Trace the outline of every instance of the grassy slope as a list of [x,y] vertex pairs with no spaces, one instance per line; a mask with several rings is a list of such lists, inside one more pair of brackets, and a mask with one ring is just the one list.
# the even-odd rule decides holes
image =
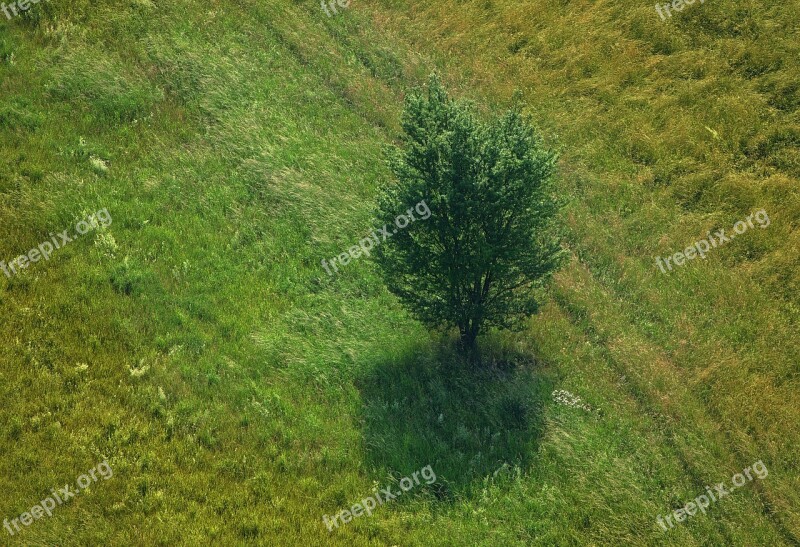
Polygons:
[[[3,234],[0,258],[10,258],[68,226],[85,211],[109,208],[116,252],[90,234],[10,281],[2,277],[3,338],[9,342],[0,368],[2,517],[14,517],[107,456],[115,474],[18,538],[30,542],[190,543],[210,538],[222,542],[316,543],[327,534],[320,520],[392,481],[431,463],[440,480],[329,535],[345,544],[663,542],[653,518],[760,458],[771,476],[737,492],[710,513],[670,532],[669,542],[789,543],[798,533],[797,343],[794,339],[796,232],[796,94],[795,43],[769,21],[791,22],[791,6],[713,20],[712,8],[663,29],[644,10],[553,4],[518,13],[512,3],[356,5],[330,21],[316,7],[271,3],[97,6],[40,4],[42,21],[0,26],[0,175]],[[489,105],[520,87],[549,137],[557,133],[564,148],[564,192],[575,198],[568,211],[575,260],[559,278],[553,301],[525,334],[491,341],[498,358],[520,363],[486,375],[448,370],[451,358],[387,296],[364,261],[328,280],[318,260],[336,254],[367,232],[373,191],[388,178],[380,162],[380,145],[394,138],[401,91],[438,65],[451,74],[451,81]],[[669,277],[657,275],[650,257],[684,247],[716,223],[727,226],[757,206],[767,206],[774,224]],[[556,386],[579,393],[601,412],[590,414],[552,404],[548,395]],[[91,169],[91,155],[110,161],[107,174]],[[782,66],[749,76],[773,55]],[[740,56],[736,71],[724,60],[733,48]],[[716,143],[703,125],[713,127],[723,139]],[[128,369],[150,365],[139,379]]]
[[[571,243],[579,260],[560,277],[557,299],[580,327],[599,343],[629,380],[645,411],[667,418],[664,427],[696,489],[762,457],[774,470],[754,509],[770,516],[784,541],[795,541],[798,534],[798,377],[797,309],[798,255],[798,112],[796,3],[773,6],[720,2],[686,9],[682,16],[662,24],[651,7],[580,2],[567,6],[554,2],[527,7],[511,2],[396,4],[394,13],[381,19],[383,27],[407,38],[411,26],[415,48],[438,47],[453,74],[492,97],[509,96],[514,87],[524,89],[532,112],[564,143],[565,190],[574,200],[568,212],[572,232]],[[727,227],[759,207],[766,207],[774,223],[766,230],[748,234],[702,263],[693,263],[667,277],[659,274],[652,257],[669,254],[702,237],[709,228]],[[678,486],[670,503],[692,497]]]

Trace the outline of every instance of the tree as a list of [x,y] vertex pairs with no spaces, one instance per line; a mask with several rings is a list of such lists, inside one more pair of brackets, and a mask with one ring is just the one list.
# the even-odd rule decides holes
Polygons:
[[470,103],[449,98],[437,75],[432,75],[427,90],[416,89],[407,97],[402,118],[403,135],[401,146],[390,148],[387,163],[399,182],[385,189],[378,199],[377,220],[390,225],[401,211],[423,200],[431,210],[430,217],[398,231],[376,248],[375,258],[388,287],[417,318],[430,327],[458,327],[462,348],[472,355],[479,332],[488,327],[515,329],[538,310],[541,289],[558,266],[562,254],[554,223],[559,204],[552,194],[552,177],[557,155],[544,149],[541,140],[517,106],[491,121],[482,121]]

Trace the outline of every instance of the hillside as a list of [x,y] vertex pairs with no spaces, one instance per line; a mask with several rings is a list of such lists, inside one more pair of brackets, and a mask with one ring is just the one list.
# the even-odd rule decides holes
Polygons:
[[[104,461],[114,470],[62,505],[0,543],[14,545],[239,545],[795,545],[800,543],[800,340],[797,336],[800,247],[799,1],[776,4],[712,0],[662,19],[652,5],[629,3],[358,0],[328,16],[319,4],[292,2],[100,2],[47,0],[0,24],[0,257],[4,264],[68,230],[75,236],[49,256],[0,279],[2,355],[0,359],[0,518],[10,520]],[[362,260],[329,277],[319,262],[348,248],[369,231],[376,192],[393,180],[383,161],[383,146],[398,140],[403,95],[436,69],[456,95],[472,99],[487,115],[508,105],[517,89],[548,145],[561,150],[558,181],[570,259],[555,281],[548,304],[523,333],[493,333],[481,342],[494,365],[483,372],[461,367],[447,344],[417,323],[384,288],[370,262]],[[656,521],[759,461],[768,471],[666,532]],[[324,519],[428,466],[435,474],[403,495],[328,531]],[[662,272],[657,262],[751,216],[753,226],[698,258]],[[77,222],[93,215],[106,221],[76,236]]]

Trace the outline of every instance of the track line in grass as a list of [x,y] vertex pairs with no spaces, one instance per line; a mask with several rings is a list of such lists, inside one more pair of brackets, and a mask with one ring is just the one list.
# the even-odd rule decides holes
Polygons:
[[[731,438],[728,431],[711,425],[719,423],[715,416],[690,393],[683,383],[677,381],[681,376],[681,372],[658,348],[654,347],[639,334],[636,326],[618,315],[619,303],[610,299],[606,289],[594,280],[585,266],[575,263],[567,273],[561,275],[559,286],[565,293],[556,296],[561,306],[577,305],[580,309],[595,310],[577,323],[587,330],[587,334],[604,348],[611,362],[616,364],[620,372],[636,381],[634,395],[651,415],[661,413],[669,416],[674,424],[686,423],[695,426],[686,433],[695,433],[700,426],[704,439],[716,439],[712,446],[727,447],[729,465],[722,465],[717,461],[716,468],[735,468],[749,458]],[[700,471],[690,458],[697,450],[676,441],[679,431],[665,423],[665,430],[697,487],[701,487],[716,478]],[[761,512],[772,524],[783,539],[790,543],[798,541],[793,534],[770,508],[775,504],[768,486],[758,483],[755,489]],[[648,388],[656,380],[666,386],[662,392],[670,397],[657,396]],[[687,421],[682,419],[686,413],[681,410],[692,408],[692,420]],[[623,363],[635,360],[644,365],[631,367]],[[571,286],[579,280],[581,289],[579,293]],[[628,349],[621,343],[627,340],[632,347]],[[609,325],[624,325],[624,329],[611,327]],[[708,480],[702,480],[703,475],[708,476]],[[599,326],[599,333],[594,327]]]

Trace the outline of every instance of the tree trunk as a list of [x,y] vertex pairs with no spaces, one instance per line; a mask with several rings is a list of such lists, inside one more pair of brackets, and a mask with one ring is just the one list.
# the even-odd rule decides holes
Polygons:
[[461,330],[460,334],[460,338],[461,344],[465,351],[470,351],[475,350],[477,346],[476,343],[477,333],[474,332],[474,329],[469,328]]
[[479,326],[473,321],[465,327],[460,327],[460,344],[462,353],[470,364],[474,365],[479,362],[479,354],[477,346],[477,336],[479,332]]

